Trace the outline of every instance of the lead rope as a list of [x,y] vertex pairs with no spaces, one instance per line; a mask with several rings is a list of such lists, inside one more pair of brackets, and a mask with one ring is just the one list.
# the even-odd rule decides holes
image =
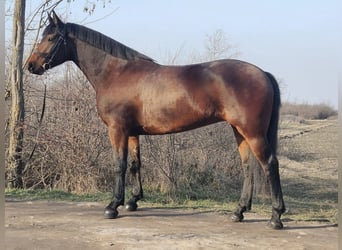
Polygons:
[[45,112],[46,104],[46,100],[47,86],[45,82],[44,85],[44,91],[43,102],[42,109],[41,113],[40,118],[38,121],[38,127],[35,138],[35,143],[33,148],[25,164],[25,167],[22,174],[23,174],[27,171],[29,164],[28,164],[31,160],[35,152],[38,145],[38,140],[40,133],[42,123]]

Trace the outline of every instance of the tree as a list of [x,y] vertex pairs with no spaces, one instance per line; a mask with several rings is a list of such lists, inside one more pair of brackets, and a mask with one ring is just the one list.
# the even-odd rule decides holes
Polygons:
[[25,114],[23,83],[23,62],[24,40],[25,18],[25,10],[26,0],[16,0],[14,8],[12,42],[13,43],[12,50],[12,57],[11,76],[10,80],[11,84],[11,96],[12,100],[11,105],[11,112],[9,124],[10,130],[9,147],[8,162],[10,170],[7,177],[9,187],[23,188],[22,176],[22,172],[24,168],[23,153],[24,120]]
[[[14,5],[12,37],[12,60],[10,72],[10,90],[6,88],[5,98],[7,99],[11,98],[10,116],[8,121],[9,127],[9,142],[7,160],[7,171],[6,176],[7,182],[7,186],[11,188],[23,188],[23,181],[22,176],[25,168],[24,153],[24,137],[25,105],[23,81],[23,73],[24,67],[23,63],[24,47],[24,35],[28,35],[29,27],[25,30],[25,14],[26,0],[15,0]],[[29,14],[28,26],[33,22],[40,13],[39,26],[35,40],[37,40],[40,28],[42,23],[43,13],[54,8],[62,2],[62,0],[44,0],[37,8],[34,13]],[[84,11],[93,14],[96,4],[86,1],[86,7],[91,3],[92,8],[85,7]],[[104,6],[106,1],[102,1]]]
[[222,29],[218,29],[211,34],[207,34],[204,46],[205,51],[201,54],[196,53],[196,54],[192,56],[192,63],[217,60],[221,59],[234,58],[238,57],[240,54],[240,52],[236,50],[236,46],[232,45],[228,38]]

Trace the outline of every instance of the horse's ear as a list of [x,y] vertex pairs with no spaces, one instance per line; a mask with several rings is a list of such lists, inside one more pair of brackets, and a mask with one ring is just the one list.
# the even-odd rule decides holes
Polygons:
[[53,23],[53,18],[52,18],[50,13],[48,13],[48,15],[49,23]]
[[50,23],[52,23],[57,27],[62,27],[64,24],[57,15],[53,9],[50,15],[49,14],[49,19]]

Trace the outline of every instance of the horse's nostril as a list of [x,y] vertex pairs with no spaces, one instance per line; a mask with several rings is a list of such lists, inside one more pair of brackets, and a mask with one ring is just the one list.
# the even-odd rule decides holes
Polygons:
[[33,68],[33,63],[31,62],[29,62],[27,68],[31,73]]

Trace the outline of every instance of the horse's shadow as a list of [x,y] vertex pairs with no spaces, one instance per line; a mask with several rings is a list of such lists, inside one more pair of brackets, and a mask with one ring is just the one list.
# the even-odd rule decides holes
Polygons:
[[[220,212],[209,209],[202,208],[197,210],[190,210],[188,211],[184,210],[184,207],[167,208],[163,207],[156,207],[152,208],[140,208],[134,212],[127,212],[118,216],[122,218],[128,217],[126,218],[133,217],[137,218],[154,217],[166,218],[175,217],[182,217],[200,215],[205,214],[216,213]],[[325,228],[333,228],[338,226],[337,224],[305,225],[288,225],[288,223],[294,221],[290,219],[283,219],[284,225],[283,230],[287,231],[294,230],[305,230]],[[240,223],[242,224],[266,223],[270,220],[268,219],[249,219],[247,218]],[[225,214],[229,216],[232,214],[232,211],[225,211]],[[180,209],[182,212],[180,213]]]
[[[137,211],[133,212],[126,212],[118,216],[122,218],[129,217],[136,217],[140,218],[149,217],[183,217],[204,214],[214,213],[215,211],[207,209],[199,209],[198,211],[194,210],[184,211],[184,207],[167,208],[155,207],[153,208],[139,208]],[[179,211],[182,209],[182,210],[181,214]]]
[[284,230],[308,230],[313,229],[328,228],[332,228],[336,227],[337,229],[337,224],[325,224],[323,225],[311,225],[295,226],[286,226],[285,225]]
[[[289,225],[288,223],[292,221],[294,221],[290,219],[285,219],[283,220],[284,226],[282,230],[308,230],[313,229],[328,228],[332,228],[336,227],[337,229],[338,225],[336,224],[326,224],[316,225]],[[266,223],[270,220],[266,219],[246,219],[240,223],[244,223],[249,224],[254,223]],[[325,222],[328,223],[330,222]]]

